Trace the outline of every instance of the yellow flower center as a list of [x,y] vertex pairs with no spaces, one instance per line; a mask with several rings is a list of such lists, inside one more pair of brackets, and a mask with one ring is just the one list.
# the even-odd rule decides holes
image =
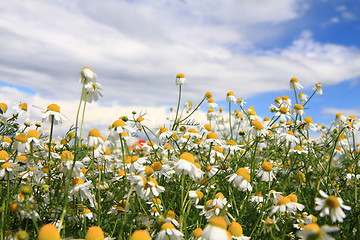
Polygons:
[[286,107],[280,107],[280,109],[279,110],[281,114],[287,114],[288,110]]
[[119,171],[117,175],[119,177],[124,176],[125,175],[125,171],[122,169],[120,170]]
[[303,110],[303,105],[299,104],[295,104],[294,107],[294,109],[299,110]]
[[101,228],[97,226],[93,226],[89,228],[86,234],[85,239],[86,240],[104,240],[104,234]]
[[325,199],[325,205],[330,208],[333,209],[338,208],[340,206],[340,202],[339,202],[338,198],[332,195],[330,196],[329,197]]
[[168,131],[168,128],[162,127],[161,126],[159,127],[160,133],[164,133],[164,132]]
[[295,178],[297,180],[295,181],[301,182],[305,182],[306,178],[304,173],[300,172],[299,171]]
[[209,99],[212,98],[212,93],[210,92],[206,92],[205,95],[205,97]]
[[277,203],[278,206],[286,204],[291,202],[290,198],[288,197],[286,197],[284,196],[280,198]]
[[322,88],[322,84],[321,83],[317,83],[316,86],[318,88]]
[[161,227],[161,231],[163,231],[167,229],[175,229],[174,225],[172,223],[168,222],[169,223],[164,223]]
[[125,126],[125,122],[123,120],[119,119],[119,120],[114,121],[112,125],[111,124],[111,128],[124,127]]
[[140,118],[139,116],[136,120],[136,122],[140,122],[144,120],[144,118],[140,116]]
[[26,134],[24,133],[18,133],[20,134],[16,135],[15,140],[16,141],[23,143],[26,143],[28,140],[28,138]]
[[60,113],[60,107],[56,104],[51,104],[47,106],[47,110],[50,111],[52,111]]
[[148,166],[146,166],[145,169],[145,175],[149,177],[150,176],[154,173],[154,172],[153,168],[152,168]]
[[27,105],[26,103],[23,103],[19,104],[19,106],[23,111],[27,111],[28,110]]
[[299,151],[303,151],[304,149],[299,145],[298,145],[293,149]]
[[269,162],[264,162],[261,167],[262,169],[263,170],[267,172],[271,172],[273,168],[273,165]]
[[88,136],[95,137],[100,137],[101,136],[99,130],[95,129],[93,129],[89,131]]
[[320,229],[319,225],[315,223],[308,223],[310,224],[306,224],[305,229],[306,230],[312,229],[315,233],[319,231]]
[[212,127],[208,124],[205,124],[204,127],[207,131],[212,131]]
[[239,168],[236,172],[236,174],[242,176],[243,178],[249,182],[250,182],[250,175],[249,171],[245,168]]
[[167,215],[166,213],[166,218],[175,219],[175,212],[172,210],[168,210]]
[[297,204],[298,200],[298,199],[296,195],[294,194],[289,194],[287,197],[289,198],[291,202],[296,202]]
[[193,237],[198,238],[202,235],[203,231],[201,228],[196,228],[193,232],[193,234],[192,232]]
[[294,78],[291,79],[290,82],[295,83],[299,82],[298,81],[298,79],[294,77]]
[[69,151],[68,150],[64,150],[66,151],[63,151],[60,157],[61,161],[65,161],[64,162],[68,161],[72,161],[74,158],[73,154]]
[[289,100],[289,97],[286,95],[284,95],[282,98],[282,100],[286,100],[284,101]]
[[0,107],[2,112],[1,111],[2,114],[6,112],[7,110],[7,105],[4,103],[0,103]]
[[264,224],[264,225],[268,226],[274,224],[274,220],[271,218],[266,218]]
[[4,136],[2,140],[2,142],[5,142],[10,143],[13,141],[8,137]]
[[83,185],[84,183],[82,179],[80,178],[74,178],[71,183],[72,187],[74,187],[76,185]]
[[180,73],[176,75],[176,78],[185,78],[185,75],[182,73]]
[[1,150],[0,153],[0,160],[7,160],[9,156],[9,155],[5,150]]
[[218,138],[217,134],[213,132],[209,132],[206,137],[206,139],[218,139]]
[[264,129],[264,127],[261,123],[260,121],[256,120],[255,119],[252,123],[252,127],[253,125],[256,130],[260,130]]
[[50,224],[47,224],[43,226],[39,229],[39,233],[37,239],[38,240],[60,240],[60,235],[57,229],[54,225]]
[[39,132],[36,130],[29,130],[28,134],[27,132],[27,137],[30,138],[34,138],[39,139],[40,137]]
[[8,168],[10,166],[10,162],[5,162],[7,163],[2,164],[1,168],[2,166],[2,169]]
[[234,96],[234,92],[233,91],[229,91],[227,94],[227,96]]
[[290,135],[294,136],[294,133],[291,131],[287,131],[286,133]]
[[233,236],[238,237],[243,236],[243,231],[242,227],[239,223],[235,222],[233,222],[229,225],[228,230],[231,234]]
[[152,165],[153,170],[156,171],[160,171],[162,168],[162,164],[159,162],[154,162]]
[[135,230],[132,235],[131,234],[130,240],[150,240],[152,239],[149,234],[149,233],[144,230]]
[[220,153],[224,153],[223,152],[224,149],[220,146],[216,146],[215,145],[214,150]]
[[230,140],[229,141],[228,140],[226,144],[228,145],[235,146],[237,145],[235,141],[234,140]]
[[254,195],[260,197],[262,197],[263,196],[261,192],[255,192]]
[[215,198],[218,198],[222,197],[224,199],[225,198],[223,194],[220,192],[218,192],[215,196]]
[[224,219],[220,217],[214,217],[210,219],[209,222],[210,225],[218,227],[225,230],[227,229],[227,225]]
[[201,200],[203,198],[204,194],[200,191],[196,191],[196,195],[197,194],[199,200]]

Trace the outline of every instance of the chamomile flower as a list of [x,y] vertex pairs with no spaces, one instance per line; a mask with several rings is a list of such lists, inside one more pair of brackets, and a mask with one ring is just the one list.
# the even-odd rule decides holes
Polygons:
[[208,224],[207,224],[203,230],[201,237],[202,240],[228,240],[230,239],[227,232],[227,225],[224,219],[220,217],[214,217],[210,219]]
[[28,142],[28,138],[26,134],[24,133],[20,133],[15,136],[14,146],[15,147],[13,148],[22,153],[25,153],[30,147],[29,143]]
[[132,234],[130,238],[130,240],[150,240],[152,239],[148,232],[144,230],[135,230]]
[[315,202],[317,206],[316,205],[315,210],[320,211],[320,217],[323,217],[327,215],[330,215],[331,221],[334,222],[343,222],[343,220],[346,216],[344,212],[343,213],[343,209],[347,210],[351,210],[351,207],[343,204],[343,200],[341,198],[331,195],[330,196],[323,191],[321,189],[319,192],[321,196],[325,198],[326,199],[316,198],[315,197]]
[[175,227],[172,223],[168,222],[169,223],[165,223],[161,226],[161,230],[158,235],[156,239],[157,240],[169,240],[167,239],[175,240],[179,240],[183,239],[184,235],[178,230]]
[[319,226],[317,223],[308,223],[310,224],[306,224],[304,230],[298,232],[297,235],[299,237],[302,239],[309,240],[314,240],[312,239],[321,240],[336,240],[328,234],[326,233],[336,232],[340,230],[340,228],[335,226],[324,225],[320,227]]
[[261,177],[261,180],[265,182],[273,181],[274,178],[275,180],[275,176],[273,172],[273,165],[269,162],[264,162],[258,171],[256,176],[259,177]]
[[88,136],[88,145],[89,147],[98,146],[101,144],[104,144],[104,140],[101,137],[99,130],[95,129],[93,129],[89,131]]
[[198,205],[199,201],[203,198],[204,194],[200,191],[196,190],[198,191],[189,191],[188,195],[189,197],[195,205]]
[[299,104],[295,104],[294,107],[294,111],[297,115],[302,116],[304,115],[303,105]]
[[234,92],[233,91],[229,91],[227,94],[226,100],[227,102],[231,102],[236,103],[237,101],[237,100],[234,95]]
[[73,198],[78,199],[81,201],[88,199],[90,203],[90,207],[95,207],[95,197],[91,192],[92,187],[93,189],[93,185],[91,181],[87,181],[84,183],[83,179],[79,178],[73,178],[71,184],[71,188],[69,192],[69,197],[75,197]]
[[60,107],[56,104],[52,104],[48,105],[46,110],[43,112],[42,121],[43,122],[48,121],[51,123],[53,120],[54,125],[60,124],[67,119],[64,115],[60,113]]
[[189,175],[193,180],[198,180],[202,178],[203,177],[203,173],[201,169],[197,168],[195,164],[195,160],[194,155],[188,152],[183,152],[180,156],[177,161],[168,161],[164,163],[174,163],[174,164],[173,168],[178,175],[183,174]]
[[252,191],[252,187],[250,183],[250,175],[249,171],[245,168],[239,168],[236,173],[229,175],[229,177],[228,181],[234,185],[239,191]]
[[38,235],[37,240],[60,240],[60,235],[57,228],[52,224],[47,224],[43,226],[39,229],[39,231]]
[[86,94],[84,94],[82,100],[90,103],[94,101],[95,103],[99,98],[99,96],[103,97],[103,96],[101,92],[103,89],[101,85],[102,84],[91,82],[90,82],[86,84],[84,88]]
[[269,217],[264,220],[261,220],[263,224],[261,232],[262,231],[264,233],[269,233],[271,230],[271,228],[275,228],[277,231],[281,231],[280,230],[276,223],[277,221],[276,217],[275,216],[271,218]]
[[290,89],[295,90],[299,90],[303,88],[303,86],[299,83],[297,78],[293,77],[295,78],[290,79]]
[[178,75],[177,73],[176,80],[176,85],[186,85],[187,83],[187,81],[184,74],[183,73],[179,73]]
[[282,213],[294,213],[297,209],[301,209],[301,211],[304,207],[303,205],[296,202],[292,202],[291,197],[286,196],[282,196],[277,202],[275,206],[273,206],[272,211],[271,209],[270,216],[271,216],[278,212],[278,211]]
[[308,97],[305,93],[301,92],[298,94],[299,99],[301,102],[303,104],[308,101]]
[[313,89],[314,90],[316,94],[321,95],[323,94],[322,88],[322,84],[321,83],[317,83]]
[[209,100],[208,98],[207,108],[214,108],[218,107],[218,103],[217,105],[211,97]]
[[249,240],[250,238],[243,235],[243,230],[241,225],[237,222],[232,222],[228,227],[228,231],[229,231],[232,237],[232,239],[239,240]]
[[88,67],[83,67],[85,68],[82,68],[80,73],[81,77],[80,82],[84,84],[91,83],[95,83],[97,78],[97,76],[92,69]]

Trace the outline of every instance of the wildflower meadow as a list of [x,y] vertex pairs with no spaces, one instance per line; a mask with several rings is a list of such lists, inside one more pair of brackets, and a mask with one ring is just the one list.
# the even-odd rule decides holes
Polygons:
[[[258,116],[255,109],[245,99],[236,97],[233,91],[223,94],[227,106],[221,109],[214,100],[210,92],[203,93],[203,99],[196,105],[189,101],[182,100],[181,95],[188,85],[185,75],[181,73],[175,77],[174,87],[178,88],[178,102],[171,112],[171,117],[153,129],[146,125],[147,116],[136,112],[123,115],[109,123],[109,130],[101,132],[96,128],[84,133],[83,128],[86,118],[86,106],[102,98],[102,86],[97,81],[97,76],[91,68],[81,68],[79,89],[80,98],[75,121],[72,127],[59,138],[53,135],[55,129],[67,119],[61,112],[61,107],[54,103],[44,107],[42,119],[30,119],[27,102],[10,109],[4,98],[0,104],[0,239],[30,239],[47,240],[70,239],[100,240],[104,239],[159,240],[196,239],[209,240],[246,239],[360,239],[360,226],[358,196],[360,146],[356,138],[359,134],[360,120],[352,115],[337,114],[329,127],[316,122],[305,112],[311,104],[311,99],[322,97],[322,83],[317,83],[310,93],[300,92],[303,88],[297,78],[289,80],[289,96],[274,96],[274,101],[263,107],[269,109],[269,116]],[[201,106],[207,110],[205,122],[195,117]]]

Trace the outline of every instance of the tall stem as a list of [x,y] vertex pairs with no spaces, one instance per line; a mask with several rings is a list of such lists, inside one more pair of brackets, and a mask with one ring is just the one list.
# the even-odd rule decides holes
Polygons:
[[181,85],[179,85],[179,94],[178,103],[177,107],[176,114],[174,121],[174,123],[172,129],[173,130],[175,130],[178,124],[177,122],[178,114],[180,106],[181,96]]

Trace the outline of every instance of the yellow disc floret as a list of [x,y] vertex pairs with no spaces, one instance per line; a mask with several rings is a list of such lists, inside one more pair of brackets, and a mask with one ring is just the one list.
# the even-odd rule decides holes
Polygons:
[[86,234],[85,239],[86,240],[104,240],[104,234],[102,230],[99,226],[93,226],[89,228]]
[[43,226],[39,229],[39,231],[38,235],[37,240],[58,240],[60,239],[60,235],[57,229],[54,225],[50,224],[47,224]]
[[60,107],[56,104],[51,104],[47,106],[47,110],[50,111],[56,112],[60,113]]

